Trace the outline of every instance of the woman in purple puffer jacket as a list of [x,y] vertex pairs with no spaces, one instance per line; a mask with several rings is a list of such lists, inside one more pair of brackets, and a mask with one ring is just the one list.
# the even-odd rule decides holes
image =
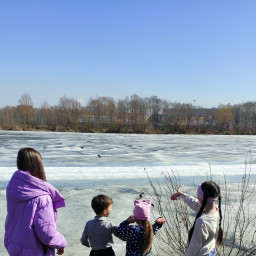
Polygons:
[[13,175],[6,189],[7,205],[7,214],[5,226],[5,238],[4,240],[5,246],[10,256],[54,256],[57,248],[57,254],[63,254],[67,243],[65,237],[57,231],[56,223],[57,213],[57,208],[66,206],[64,200],[59,191],[46,181],[46,177],[40,153],[32,148],[23,148],[18,152],[17,161],[18,170]]

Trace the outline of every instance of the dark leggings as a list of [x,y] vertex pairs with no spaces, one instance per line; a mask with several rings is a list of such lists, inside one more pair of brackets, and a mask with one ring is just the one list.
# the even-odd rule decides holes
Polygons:
[[110,247],[106,249],[96,250],[91,250],[90,255],[91,256],[115,256],[115,252],[113,251],[112,247]]

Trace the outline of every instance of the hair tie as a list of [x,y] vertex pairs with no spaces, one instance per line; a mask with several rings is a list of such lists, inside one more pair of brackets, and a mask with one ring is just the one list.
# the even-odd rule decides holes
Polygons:
[[[204,193],[201,187],[201,186],[202,185],[198,186],[198,191],[197,189],[198,197],[199,199],[203,201],[204,195]],[[213,198],[212,197],[208,197],[207,202],[208,203],[213,203],[217,201],[218,200],[218,196]]]

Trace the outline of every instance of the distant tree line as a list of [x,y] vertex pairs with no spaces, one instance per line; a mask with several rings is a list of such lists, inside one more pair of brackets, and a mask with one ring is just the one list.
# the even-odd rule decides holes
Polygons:
[[172,103],[154,96],[142,98],[137,95],[133,95],[121,100],[115,100],[110,97],[102,97],[90,98],[87,104],[84,106],[76,99],[65,97],[60,98],[58,105],[51,106],[45,101],[40,108],[33,107],[33,102],[29,94],[25,94],[20,97],[18,106],[7,106],[0,109],[0,129],[5,130],[35,130],[58,131],[93,132],[134,133],[162,133],[166,134],[173,133],[184,134],[188,133],[203,134],[256,134],[256,102],[248,102],[236,105],[221,105],[217,108],[204,108],[190,104]]

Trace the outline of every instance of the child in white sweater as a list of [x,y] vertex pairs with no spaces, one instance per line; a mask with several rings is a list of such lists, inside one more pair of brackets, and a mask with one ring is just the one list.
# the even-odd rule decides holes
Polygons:
[[[171,196],[171,200],[177,200],[180,196],[188,206],[197,213],[197,215],[194,223],[188,234],[188,244],[186,252],[184,256],[215,256],[215,247],[222,244],[223,232],[221,226],[222,215],[221,212],[221,203],[220,188],[215,182],[211,181],[206,181],[199,186],[197,190],[197,199],[190,195],[186,194],[182,192],[177,192]],[[218,207],[215,205],[218,199]]]

